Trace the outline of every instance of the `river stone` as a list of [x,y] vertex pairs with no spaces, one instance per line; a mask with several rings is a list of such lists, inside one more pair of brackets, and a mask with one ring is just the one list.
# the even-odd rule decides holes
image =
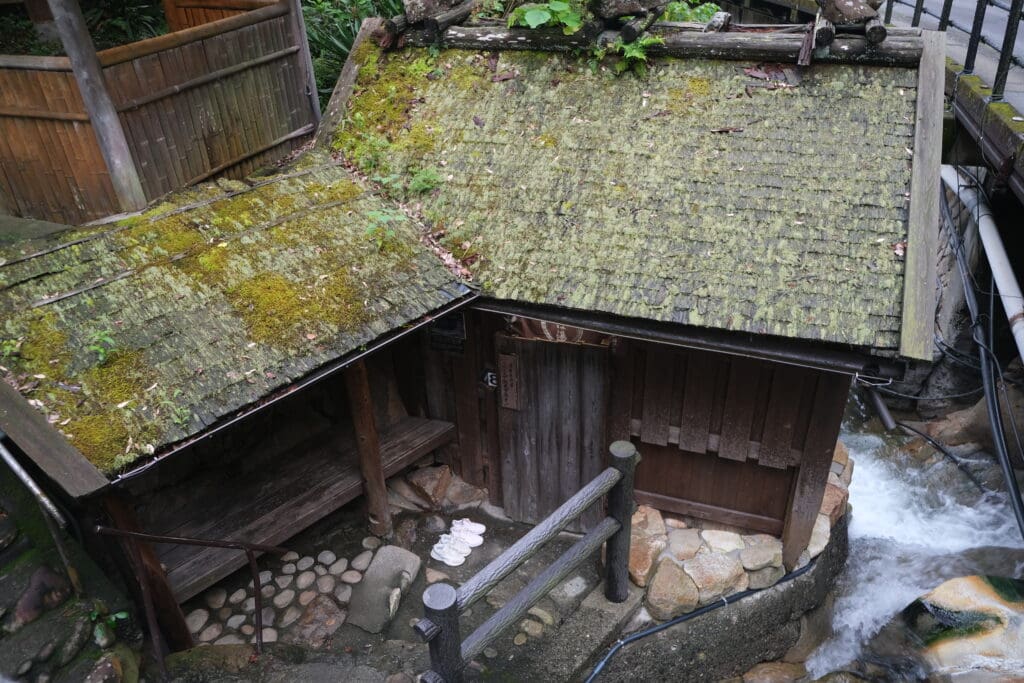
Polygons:
[[296,567],[298,571],[305,571],[309,569],[313,566],[315,562],[314,558],[308,556],[304,556],[296,562]]
[[209,590],[205,593],[204,598],[206,604],[209,608],[214,610],[219,609],[224,606],[227,598],[227,591],[223,588],[217,587]]
[[350,569],[345,572],[339,577],[342,582],[349,584],[358,584],[362,579],[362,573],[358,571]]
[[727,553],[738,550],[742,550],[745,546],[744,542],[738,533],[726,531],[705,530],[700,533],[703,539],[711,551],[719,553]]
[[291,604],[295,597],[295,590],[287,589],[278,594],[273,601],[274,606],[282,609]]
[[228,628],[236,630],[244,623],[246,619],[246,615],[233,615],[227,620],[226,625]]
[[431,506],[436,509],[440,507],[452,479],[451,469],[446,465],[431,467],[425,467],[414,471],[407,475],[406,479],[410,485],[421,497],[430,502]]
[[660,512],[656,509],[647,505],[640,505],[634,513],[631,522],[633,531],[641,531],[648,535],[662,535],[666,533],[666,529],[664,521]]
[[830,520],[826,515],[819,514],[815,522],[807,548],[807,552],[810,558],[814,558],[822,552],[828,543],[830,534]]
[[335,562],[337,558],[336,554],[330,550],[322,550],[317,556],[317,562],[325,566],[328,566]]
[[261,597],[266,600],[271,598],[276,594],[276,590],[275,585],[269,584],[261,587]]
[[255,610],[255,597],[249,597],[244,600],[241,606],[242,610],[246,613],[253,613]]
[[210,617],[208,610],[202,608],[198,608],[187,614],[185,621],[190,633],[195,634],[199,632],[206,624]]
[[441,533],[447,530],[447,525],[443,518],[438,515],[428,515],[424,521],[424,529],[429,533]]
[[242,634],[247,636],[251,636],[255,633],[255,629],[253,625],[249,624],[244,624],[239,630]]
[[261,615],[261,624],[264,626],[273,626],[276,620],[276,612],[273,606],[267,606],[262,608]]
[[340,609],[330,597],[324,596],[316,596],[292,627],[288,637],[297,644],[304,645],[314,649],[318,649],[323,646],[329,637],[333,635],[344,622],[346,618],[346,612]]
[[784,568],[780,566],[776,567],[770,566],[759,570],[748,572],[748,588],[757,590],[767,588],[775,584],[784,576],[785,572]]
[[298,553],[294,551],[289,551],[281,557],[281,561],[288,563],[298,561],[299,557]]
[[520,646],[526,643],[528,639],[525,633],[519,632],[521,633],[517,633],[513,640],[514,645]]
[[553,626],[555,622],[554,617],[546,610],[537,606],[529,608],[528,613],[541,621],[545,626]]
[[310,587],[316,580],[316,574],[312,571],[305,571],[298,575],[296,582],[296,588],[301,591]]
[[349,604],[353,590],[352,586],[348,584],[341,584],[337,586],[334,595],[336,600],[340,605],[345,606]]
[[222,607],[217,614],[218,618],[222,621],[225,621],[233,614],[233,610],[229,607]]
[[267,627],[262,630],[262,639],[264,643],[270,643],[277,642],[278,638],[278,633],[276,629]]
[[702,544],[702,540],[699,531],[695,529],[685,529],[678,528],[672,529],[668,532],[668,552],[679,561],[689,560],[696,555]]
[[317,588],[321,593],[332,593],[336,584],[336,580],[333,576],[326,575],[318,578],[316,582]]
[[540,638],[543,634],[543,625],[540,623],[531,619],[524,619],[520,625],[520,629],[529,636],[535,638]]
[[350,622],[370,633],[380,633],[386,627],[397,608],[397,602],[418,574],[422,563],[419,556],[395,545],[388,545],[381,548],[376,554],[361,581],[354,587],[350,603]]
[[779,539],[772,535],[760,533],[760,534],[743,535],[742,538],[747,547],[758,545],[780,543]]
[[846,445],[841,440],[837,440],[834,451],[832,460],[845,466],[849,459],[849,451]]
[[273,575],[271,571],[267,570],[259,571],[258,578],[261,586],[269,583],[272,581]]
[[362,539],[362,546],[363,548],[371,551],[375,550],[382,545],[382,540],[374,536],[367,536]]
[[639,533],[635,532],[631,534],[631,538],[629,554],[629,574],[634,583],[641,588],[646,586],[654,566],[655,560],[667,544],[666,536],[654,536],[646,535],[641,529]]
[[199,634],[198,639],[201,642],[211,642],[220,636],[223,631],[223,626],[218,623],[213,623],[208,626]]
[[365,550],[354,558],[351,563],[351,569],[362,572],[366,570],[372,559],[373,552],[370,550]]
[[245,640],[234,634],[228,634],[223,636],[214,642],[214,645],[240,645],[245,643]]
[[287,575],[291,575],[296,573],[297,569],[295,563],[288,563],[283,565],[281,569],[282,574]]
[[293,605],[287,608],[284,613],[281,620],[280,625],[282,628],[286,628],[292,624],[302,615],[303,611],[300,607]]
[[344,558],[341,558],[332,563],[328,569],[328,573],[334,576],[340,576],[348,568],[348,560]]
[[313,601],[313,600],[317,595],[316,591],[311,590],[307,590],[299,594],[298,602],[302,606],[306,606]]
[[429,567],[425,569],[425,578],[428,585],[442,581],[446,581],[450,580],[450,576],[441,571]]
[[647,593],[647,609],[654,618],[665,621],[696,609],[699,599],[699,590],[689,575],[670,558],[663,558],[659,563]]
[[806,679],[807,672],[802,664],[778,662],[765,662],[757,665],[745,673],[742,678],[743,683],[792,683]]
[[708,604],[721,596],[736,591],[741,584],[745,587],[748,581],[745,573],[738,559],[730,555],[715,553],[700,554],[693,558],[684,562],[683,568],[696,585],[699,591],[699,603],[703,605]]
[[313,567],[313,571],[319,578],[328,574],[327,568],[322,565],[317,564]]
[[284,575],[275,578],[275,582],[277,586],[281,589],[285,589],[289,587],[294,580],[294,575]]
[[767,567],[778,567],[782,565],[782,543],[774,539],[776,543],[766,543],[758,545],[749,546],[741,550],[739,554],[739,559],[745,570],[752,571],[763,569]]
[[849,495],[847,488],[833,483],[828,483],[822,501],[820,512],[828,517],[831,525],[835,525],[843,514],[845,514]]

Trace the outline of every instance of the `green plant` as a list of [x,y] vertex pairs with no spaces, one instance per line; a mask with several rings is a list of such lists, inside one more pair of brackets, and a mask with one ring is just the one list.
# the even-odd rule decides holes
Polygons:
[[84,18],[97,49],[103,49],[135,42],[166,33],[168,29],[165,16],[161,2],[152,0],[90,0],[81,2]]
[[662,37],[645,35],[630,43],[624,43],[621,38],[602,48],[593,49],[590,64],[594,70],[609,55],[617,56],[612,67],[615,74],[620,75],[630,70],[640,78],[646,77],[648,60],[647,51],[650,46],[664,44]]
[[485,0],[481,5],[479,10],[477,16],[483,18],[490,18],[495,19],[503,17],[505,14],[505,3],[501,0]]
[[417,171],[410,180],[408,186],[408,191],[413,194],[422,194],[430,191],[441,185],[442,179],[436,168],[431,167],[427,167]]
[[366,214],[371,222],[365,231],[366,234],[376,246],[378,252],[384,252],[387,248],[390,242],[395,239],[396,235],[395,231],[388,224],[404,219],[404,214],[396,210],[383,210],[381,211],[371,211]]
[[5,339],[0,342],[0,359],[5,360],[14,356],[19,355],[22,342],[20,339]]
[[708,2],[685,0],[669,2],[660,20],[664,21],[683,22],[698,22],[705,23],[709,21],[715,13],[722,10],[717,4]]
[[107,329],[92,332],[87,339],[87,350],[95,353],[99,364],[104,364],[117,347],[116,341],[112,337],[112,332]]
[[579,9],[564,0],[550,0],[546,3],[527,3],[515,8],[508,16],[508,27],[524,26],[534,29],[541,27],[561,27],[564,34],[569,35],[576,33],[582,26],[582,15]]
[[166,398],[166,394],[162,394],[164,398],[160,402],[160,406],[168,411],[171,417],[172,422],[179,427],[186,427],[192,418],[192,411],[186,406],[181,405],[176,400],[184,394],[180,389],[176,389],[170,399]]

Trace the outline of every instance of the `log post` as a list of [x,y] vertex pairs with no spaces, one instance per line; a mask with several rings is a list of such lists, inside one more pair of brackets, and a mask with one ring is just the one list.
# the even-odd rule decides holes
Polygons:
[[138,172],[122,124],[106,87],[100,63],[79,6],[75,0],[47,0],[63,46],[71,65],[81,95],[122,211],[135,211],[145,207],[146,199]]
[[883,22],[877,17],[873,17],[866,22],[865,27],[865,36],[869,44],[878,44],[883,42],[887,36],[887,30]]
[[610,446],[611,466],[621,473],[621,477],[608,494],[608,516],[619,522],[619,530],[607,541],[606,562],[606,582],[605,593],[608,600],[619,604],[627,599],[629,590],[629,578],[628,571],[630,547],[631,521],[635,506],[633,485],[635,468],[639,458],[635,447],[630,441],[616,441]]
[[731,22],[731,14],[727,12],[716,12],[708,22],[704,29],[704,32],[723,32],[727,30]]
[[359,465],[363,480],[364,495],[366,496],[369,528],[374,535],[385,537],[390,536],[392,529],[392,523],[388,502],[382,458],[367,370],[364,362],[360,360],[349,366],[344,373],[347,393],[356,435]]
[[818,49],[826,47],[834,41],[835,37],[835,28],[832,22],[824,18],[819,11],[815,23],[814,32],[815,40],[814,38],[815,46]]
[[289,14],[293,35],[299,47],[299,58],[301,67],[305,73],[307,96],[309,100],[314,122],[318,124],[321,119],[319,95],[311,58],[311,54],[300,0],[289,0]]
[[423,680],[432,682],[459,683],[463,680],[464,663],[461,654],[461,639],[456,588],[444,583],[436,583],[427,587],[423,595],[425,618],[424,628],[417,628],[423,638],[429,641],[431,670],[424,675]]

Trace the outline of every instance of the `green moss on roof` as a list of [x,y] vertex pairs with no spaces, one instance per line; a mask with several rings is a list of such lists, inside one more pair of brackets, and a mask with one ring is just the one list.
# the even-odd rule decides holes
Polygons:
[[[906,238],[917,77],[914,69],[819,64],[805,70],[801,82],[769,86],[743,72],[754,63],[673,59],[656,60],[646,81],[592,70],[574,56],[524,52],[493,55],[446,49],[432,57],[422,48],[382,54],[371,46],[353,57],[361,67],[337,145],[358,167],[368,144],[400,179],[388,187],[405,187],[414,168],[442,168],[446,182],[423,198],[422,211],[449,250],[467,261],[487,294],[502,299],[554,305],[690,325],[835,342],[888,351],[898,348],[904,267],[893,246]],[[401,145],[402,137],[422,129],[430,144]],[[433,58],[432,72],[420,66]]]
[[[17,352],[0,363],[9,370],[6,377],[93,463],[108,474],[130,467],[136,460],[192,435],[325,364],[439,308],[466,291],[421,242],[418,229],[388,201],[368,191],[361,180],[327,156],[312,154],[300,166],[246,183],[219,181],[181,192],[154,210],[110,225],[73,230],[30,244],[4,245],[0,263],[0,338],[21,342]],[[367,232],[378,212],[393,212],[389,248],[381,249]],[[99,331],[110,335],[115,345],[104,362],[88,346]]]

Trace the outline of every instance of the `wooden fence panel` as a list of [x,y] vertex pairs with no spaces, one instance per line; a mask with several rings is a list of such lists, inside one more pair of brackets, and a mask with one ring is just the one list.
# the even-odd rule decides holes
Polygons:
[[254,9],[272,4],[275,0],[164,0],[163,4],[170,31],[179,31],[233,16]]

